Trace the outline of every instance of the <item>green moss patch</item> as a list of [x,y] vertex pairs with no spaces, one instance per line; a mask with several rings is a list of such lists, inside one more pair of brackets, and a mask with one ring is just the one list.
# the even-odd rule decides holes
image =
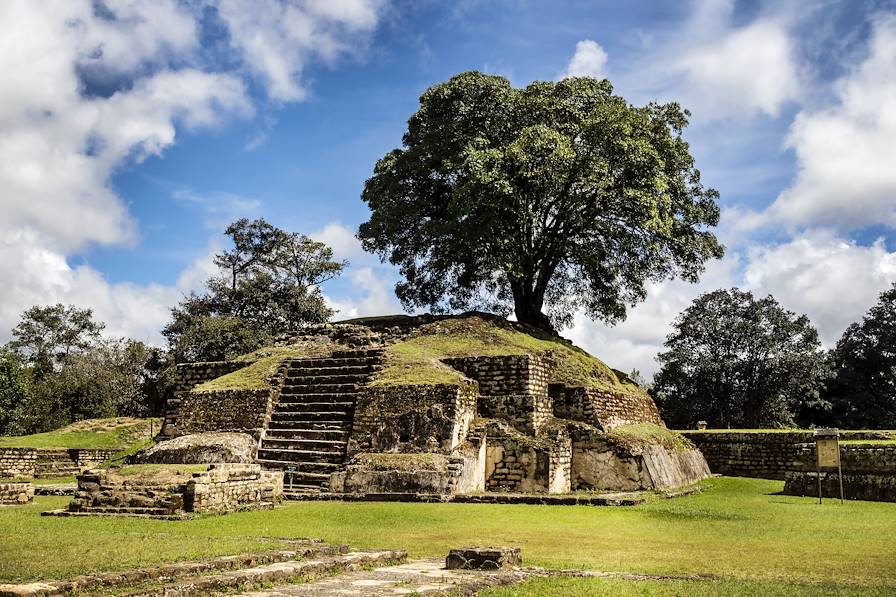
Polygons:
[[376,385],[396,385],[456,383],[462,378],[459,373],[441,363],[442,358],[507,356],[530,354],[543,356],[551,361],[552,383],[561,383],[571,386],[623,389],[630,391],[642,390],[584,351],[556,337],[537,337],[518,329],[510,322],[472,316],[442,320],[420,326],[414,337],[388,347],[385,354],[386,366],[372,383]]
[[169,475],[173,476],[186,475],[190,476],[194,473],[208,471],[209,464],[141,464],[139,465],[129,465],[114,469],[110,469],[110,472],[120,476],[156,477],[162,475]]
[[606,433],[607,438],[612,442],[630,449],[652,445],[660,445],[672,450],[683,450],[695,448],[692,443],[679,433],[660,426],[645,423],[641,424],[626,425],[614,428]]
[[126,449],[136,444],[145,443],[150,437],[151,429],[156,432],[160,429],[161,419],[109,418],[111,419],[95,419],[80,421],[54,431],[24,436],[0,437],[0,448],[72,449]]

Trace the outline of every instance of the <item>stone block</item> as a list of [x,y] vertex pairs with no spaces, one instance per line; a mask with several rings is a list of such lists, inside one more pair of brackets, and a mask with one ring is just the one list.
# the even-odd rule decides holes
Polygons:
[[518,568],[523,564],[519,548],[499,547],[468,547],[470,548],[451,549],[446,559],[446,569],[492,570]]

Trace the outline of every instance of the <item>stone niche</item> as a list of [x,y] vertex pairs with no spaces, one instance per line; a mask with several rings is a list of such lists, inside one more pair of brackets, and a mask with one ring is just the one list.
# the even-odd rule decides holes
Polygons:
[[556,427],[536,438],[522,433],[499,419],[486,423],[485,434],[486,449],[484,478],[486,491],[567,493],[570,489],[571,441],[567,431],[562,427]]
[[337,493],[364,494],[388,494],[393,493],[448,495],[458,492],[458,485],[462,478],[464,466],[464,459],[433,453],[361,453],[355,455],[344,471],[334,473],[330,479],[330,489]]

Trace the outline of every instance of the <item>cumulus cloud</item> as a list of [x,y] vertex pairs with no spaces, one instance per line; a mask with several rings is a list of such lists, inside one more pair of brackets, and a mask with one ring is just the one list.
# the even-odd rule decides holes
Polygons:
[[896,224],[896,149],[892,140],[896,137],[896,18],[891,16],[875,19],[866,58],[835,85],[836,101],[834,105],[820,110],[805,110],[799,113],[790,129],[786,145],[795,151],[798,167],[796,178],[792,185],[781,193],[766,214],[768,221],[781,221],[796,226],[833,225],[845,230],[883,224],[893,228]]
[[563,76],[570,77],[586,76],[600,79],[605,77],[604,70],[608,57],[604,49],[596,42],[588,39],[577,42],[575,52],[569,63]]
[[315,0],[304,2],[285,2],[281,0],[257,0],[249,4],[241,0],[220,0],[217,5],[219,14],[228,27],[231,46],[239,52],[251,72],[263,82],[271,98],[278,101],[295,101],[305,99],[307,90],[301,79],[305,65],[314,58],[330,62],[342,55],[358,51],[363,36],[370,33],[377,24],[385,0]]
[[[137,225],[109,180],[121,166],[161,154],[176,142],[178,130],[214,127],[229,119],[249,117],[255,112],[243,77],[249,72],[265,74],[270,96],[285,101],[301,99],[303,69],[310,59],[330,61],[363,45],[358,37],[375,27],[383,2],[376,0],[269,2],[263,8],[254,3],[211,0],[201,4],[162,0],[156,2],[68,0],[38,2],[11,0],[0,3],[0,23],[15,23],[0,36],[0,242],[0,267],[5,286],[0,298],[0,341],[4,341],[22,311],[31,305],[65,301],[93,308],[111,332],[156,341],[169,307],[207,271],[202,257],[182,277],[180,287],[110,283],[90,266],[70,266],[70,256],[96,245],[136,245]],[[204,63],[200,53],[201,24],[206,6],[219,8],[233,44],[244,50],[245,70],[239,65],[224,72]],[[257,202],[228,195],[201,198],[182,190],[180,200],[199,201],[210,216],[239,209],[257,209]],[[254,38],[261,50],[252,52]]]

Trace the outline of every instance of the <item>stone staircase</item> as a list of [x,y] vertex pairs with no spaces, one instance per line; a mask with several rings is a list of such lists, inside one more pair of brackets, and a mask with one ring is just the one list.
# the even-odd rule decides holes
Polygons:
[[318,492],[327,488],[330,474],[342,469],[345,463],[347,444],[352,429],[356,395],[374,373],[381,368],[382,349],[337,351],[328,357],[297,359],[289,363],[278,401],[259,447],[257,460],[266,470],[284,470],[284,492],[287,497],[292,493]]

